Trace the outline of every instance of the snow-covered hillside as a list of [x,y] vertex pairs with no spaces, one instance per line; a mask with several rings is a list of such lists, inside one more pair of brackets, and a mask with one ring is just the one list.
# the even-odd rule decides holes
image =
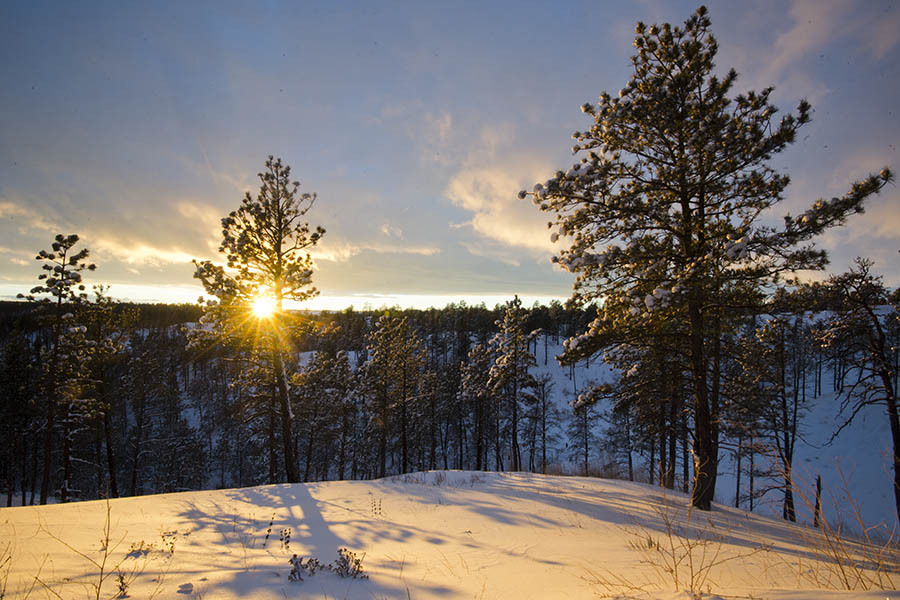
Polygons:
[[[212,600],[241,597],[260,599],[303,598],[379,599],[384,598],[585,598],[622,594],[635,597],[685,598],[690,588],[724,597],[783,598],[900,598],[899,592],[870,591],[824,592],[821,587],[841,587],[837,570],[818,560],[825,545],[818,532],[718,505],[712,513],[687,512],[687,498],[642,484],[587,478],[526,474],[437,471],[369,481],[282,485],[128,498],[109,501],[109,535],[104,533],[108,505],[102,501],[0,510],[1,548],[9,551],[10,562],[0,562],[9,598],[67,598],[92,597],[101,578],[98,566],[105,560],[101,598],[116,597],[121,575],[128,598],[190,598]],[[341,547],[361,557],[365,578],[341,577],[333,572],[303,573],[304,581],[289,581],[291,556],[316,557],[324,564],[336,560]],[[685,559],[677,567],[678,580],[657,565],[683,558],[693,549],[693,566]],[[852,583],[857,581],[858,567],[850,567]]]

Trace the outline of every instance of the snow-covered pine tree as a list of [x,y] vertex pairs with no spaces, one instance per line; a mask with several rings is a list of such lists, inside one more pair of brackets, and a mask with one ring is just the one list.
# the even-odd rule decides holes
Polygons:
[[352,437],[352,431],[354,407],[352,393],[353,375],[346,352],[336,352],[329,343],[325,348],[317,351],[308,365],[292,378],[292,384],[296,389],[294,396],[299,399],[297,417],[301,427],[300,435],[303,451],[303,481],[327,479],[331,461],[337,461],[338,479],[344,478],[349,441]]
[[503,316],[496,324],[499,330],[490,342],[496,357],[490,370],[489,385],[496,398],[506,400],[508,411],[510,466],[511,471],[518,471],[522,469],[522,464],[519,438],[520,402],[533,403],[536,380],[529,370],[536,366],[536,358],[528,348],[538,332],[526,332],[527,311],[522,308],[521,300],[516,295],[513,300],[506,303]]
[[[57,234],[50,250],[41,250],[35,258],[42,262],[41,268],[43,272],[38,277],[41,283],[31,289],[28,295],[19,294],[18,297],[43,304],[47,307],[46,317],[50,331],[49,343],[41,357],[43,397],[46,405],[45,410],[44,451],[40,503],[46,505],[51,484],[52,459],[57,412],[62,408],[64,419],[68,422],[69,404],[80,391],[80,381],[86,374],[87,353],[83,326],[74,321],[76,307],[89,299],[82,278],[82,271],[94,271],[97,265],[87,262],[90,250],[83,248],[77,252],[73,249],[79,240],[78,234]],[[61,492],[64,502],[67,495],[67,488],[64,482]],[[68,430],[64,434],[64,446],[68,438]]]
[[798,218],[786,217],[780,230],[764,225],[760,218],[783,199],[789,179],[766,165],[772,156],[794,141],[798,129],[810,120],[810,105],[802,100],[796,113],[775,121],[776,108],[768,102],[772,88],[729,97],[738,74],[730,69],[722,79],[712,73],[719,43],[712,37],[707,9],[703,6],[680,27],[637,24],[632,78],[615,96],[604,91],[596,105],[587,103],[581,109],[595,120],[589,129],[575,133],[574,153],[583,155],[572,167],[518,195],[531,197],[542,210],[555,214],[553,240],[564,239],[570,244],[554,260],[576,274],[574,304],[597,303],[601,312],[585,331],[569,340],[561,359],[567,363],[592,355],[611,343],[639,340],[668,321],[679,322],[686,332],[693,391],[693,448],[696,465],[692,504],[708,511],[714,494],[717,473],[720,348],[721,334],[761,296],[762,287],[790,270],[821,268],[827,260],[824,252],[803,244],[828,227],[842,223],[848,215],[862,210],[863,202],[893,178],[888,169],[854,184],[845,196],[817,202]]
[[488,470],[488,452],[494,404],[490,384],[490,370],[494,360],[494,354],[488,346],[478,343],[469,350],[467,360],[461,364],[461,384],[459,394],[459,402],[470,413],[473,426],[471,451],[475,458],[474,470]]
[[[207,293],[217,300],[207,306],[204,322],[212,325],[216,337],[220,340],[242,344],[250,337],[256,341],[254,348],[269,355],[270,378],[278,408],[285,474],[288,482],[298,482],[300,478],[293,442],[293,430],[288,378],[285,360],[291,349],[288,341],[292,318],[283,309],[283,300],[303,301],[319,293],[312,285],[312,260],[308,252],[326,231],[320,227],[312,228],[303,219],[316,200],[316,194],[299,193],[300,182],[290,180],[291,169],[270,155],[265,164],[266,170],[258,175],[262,185],[255,198],[247,191],[239,208],[221,220],[223,239],[219,251],[225,255],[227,268],[205,261],[194,261],[196,268],[195,277],[201,281]],[[256,327],[250,327],[253,303],[262,296],[271,299],[274,310],[272,317],[256,319]],[[204,335],[204,329],[197,329],[195,336]]]
[[[120,374],[118,369],[125,358],[125,344],[138,318],[138,310],[133,307],[122,306],[106,294],[107,286],[94,285],[95,300],[88,305],[82,305],[82,320],[86,328],[86,337],[92,348],[88,366],[90,379],[93,385],[93,400],[83,404],[83,416],[88,420],[96,441],[95,445],[97,453],[93,461],[84,461],[88,464],[94,461],[96,470],[97,497],[119,497],[115,443],[111,415],[115,406],[124,401],[120,394],[116,394],[110,389]],[[104,456],[99,456],[101,444]]]
[[[393,435],[399,435],[400,455],[400,473],[408,472],[410,461],[410,438],[413,432],[412,412],[418,396],[420,379],[426,360],[426,352],[424,344],[410,324],[407,317],[386,312],[377,321],[374,328],[368,335],[367,352],[369,357],[364,366],[372,401],[371,411],[374,415],[378,438],[378,476],[383,477],[386,473],[389,444]],[[392,431],[395,424],[400,431]]]

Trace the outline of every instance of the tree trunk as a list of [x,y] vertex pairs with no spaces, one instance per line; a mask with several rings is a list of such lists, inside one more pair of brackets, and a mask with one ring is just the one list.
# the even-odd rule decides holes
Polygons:
[[895,394],[890,376],[883,368],[880,372],[887,397],[886,400],[892,440],[893,460],[894,475],[893,479],[894,485],[895,507],[899,518],[900,516],[900,415],[898,415],[897,399]]
[[292,414],[288,392],[283,359],[279,350],[274,349],[272,353],[273,357],[273,363],[275,370],[277,399],[280,409],[281,428],[285,473],[288,483],[298,483],[300,479],[293,443]]
[[710,511],[715,490],[716,458],[714,451],[712,416],[710,412],[709,393],[707,386],[707,363],[703,349],[704,345],[703,318],[698,302],[694,301],[689,308],[691,323],[690,354],[693,387],[695,431],[693,448],[694,452],[694,483],[691,495],[692,506],[701,510]]

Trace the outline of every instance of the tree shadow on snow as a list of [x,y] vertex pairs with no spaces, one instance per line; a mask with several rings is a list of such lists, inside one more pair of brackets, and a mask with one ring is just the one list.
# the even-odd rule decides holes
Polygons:
[[[178,586],[193,584],[195,590],[211,595],[222,593],[236,597],[245,597],[267,591],[274,597],[313,598],[332,597],[354,599],[406,597],[408,590],[384,581],[382,577],[366,579],[343,578],[324,570],[299,582],[287,581],[291,566],[289,560],[292,555],[318,558],[323,565],[333,562],[338,556],[338,548],[347,548],[360,556],[358,540],[342,538],[335,534],[322,514],[322,503],[313,497],[305,484],[280,484],[225,491],[226,502],[209,501],[189,504],[178,514],[191,526],[194,540],[213,539],[208,547],[199,549],[209,557],[210,573],[197,571],[185,581],[172,582]],[[447,588],[432,585],[427,592],[435,597],[454,592]],[[369,566],[364,559],[362,567],[368,574]]]

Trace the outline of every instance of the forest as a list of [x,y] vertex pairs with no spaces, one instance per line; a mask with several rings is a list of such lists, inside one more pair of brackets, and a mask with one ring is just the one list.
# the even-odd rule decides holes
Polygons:
[[[284,356],[290,402],[289,443],[285,445],[279,406],[261,356],[196,336],[202,310],[196,305],[139,305],[102,300],[65,305],[2,302],[0,384],[4,446],[0,459],[6,506],[276,483],[290,480],[284,457],[292,455],[298,481],[365,479],[432,469],[503,470],[580,474],[638,480],[687,491],[694,476],[690,377],[679,347],[642,352],[622,345],[591,363],[581,360],[578,382],[556,363],[554,352],[596,318],[596,310],[568,308],[559,303],[524,308],[517,300],[492,308],[451,304],[441,309],[346,310],[332,313],[287,312],[290,352]],[[794,446],[809,406],[824,394],[835,394],[853,407],[879,398],[862,394],[877,388],[877,365],[866,342],[878,321],[833,322],[834,314],[792,310],[788,302],[777,312],[750,317],[722,339],[718,445],[737,460],[738,487],[747,490],[735,503],[750,509],[764,496],[781,495],[785,519],[795,520],[791,473]],[[892,385],[896,385],[900,328],[893,319],[883,332]],[[58,403],[48,425],[50,385],[58,388]],[[888,296],[869,296],[869,306],[884,311]]]

